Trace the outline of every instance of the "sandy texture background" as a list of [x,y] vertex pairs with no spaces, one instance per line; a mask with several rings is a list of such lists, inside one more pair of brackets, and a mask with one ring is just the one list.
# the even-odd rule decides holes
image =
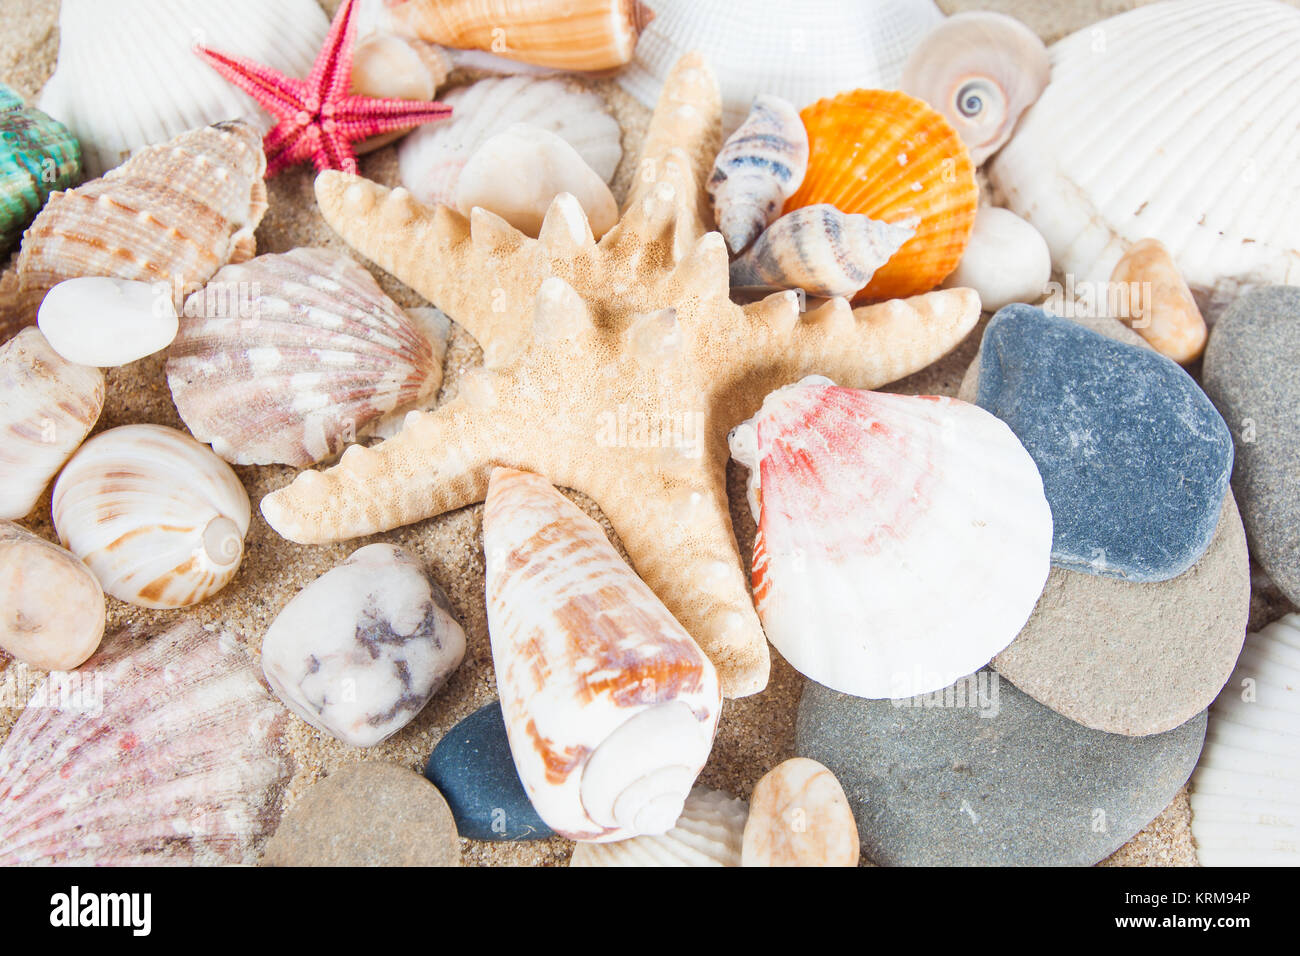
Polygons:
[[[263,495],[288,483],[296,472],[287,466],[236,467],[255,507],[243,563],[234,581],[210,602],[185,611],[153,612],[109,599],[109,631],[133,621],[161,631],[183,614],[229,629],[256,660],[263,635],[278,612],[300,589],[363,545],[379,541],[395,542],[418,554],[447,592],[469,639],[465,661],[447,685],[410,725],[379,747],[356,751],[292,717],[286,742],[297,764],[285,801],[290,806],[312,782],[336,768],[361,760],[387,760],[420,771],[436,743],[456,722],[496,697],[486,624],[480,505],[391,532],[330,546],[302,546],[284,540],[269,528],[256,508]],[[763,694],[725,704],[716,745],[700,782],[747,798],[759,776],[793,753],[794,718],[803,679],[774,652],[771,682]],[[57,3],[46,0],[0,0],[0,79],[28,99],[35,98],[54,67],[58,44]],[[346,249],[316,211],[309,168],[300,167],[270,181],[270,208],[257,232],[258,253],[281,252],[309,244]],[[185,429],[171,401],[159,355],[107,372],[108,398],[95,432],[124,424],[150,422]],[[939,0],[946,12],[993,7],[1020,17],[1050,42],[1091,22],[1138,4],[1130,0]],[[1158,818],[1106,862],[1115,865],[1195,865],[1196,857],[1189,827],[1190,811],[1184,790]],[[487,844],[463,840],[464,862],[471,865],[564,865],[573,845],[556,838],[528,844]],[[983,322],[956,351],[936,365],[891,387],[898,392],[955,395],[983,332]],[[613,186],[619,200],[624,196],[648,113],[609,80],[592,83],[607,99],[623,127],[624,158]],[[40,673],[0,658],[0,738],[7,735]],[[476,343],[454,324],[440,400],[453,396],[464,371],[482,362]],[[744,503],[743,470],[733,464],[729,477],[733,517],[742,555],[751,553],[755,526]],[[395,150],[389,147],[361,159],[361,173],[382,183],[397,184]],[[22,525],[53,540],[48,491]],[[426,304],[394,279],[371,266],[385,291],[404,307]],[[1280,614],[1277,595],[1261,591],[1253,603],[1252,628]],[[599,511],[591,501],[570,495],[599,520]],[[338,0],[321,0],[328,13],[334,12]]]

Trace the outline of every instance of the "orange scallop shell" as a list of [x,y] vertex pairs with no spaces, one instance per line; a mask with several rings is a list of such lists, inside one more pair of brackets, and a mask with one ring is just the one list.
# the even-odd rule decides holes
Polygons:
[[810,142],[810,159],[803,185],[785,204],[784,211],[826,202],[846,213],[860,213],[892,224],[916,215],[921,221],[914,236],[875,274],[869,284],[853,298],[857,301],[904,297],[931,291],[957,267],[972,232],[978,201],[978,188],[968,150],[960,137],[943,116],[923,102],[900,92],[858,89],[818,101],[801,111]]

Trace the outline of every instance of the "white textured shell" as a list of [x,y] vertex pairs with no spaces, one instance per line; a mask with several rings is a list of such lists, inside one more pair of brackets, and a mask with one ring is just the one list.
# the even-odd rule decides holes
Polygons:
[[747,803],[722,791],[696,786],[687,798],[681,815],[672,829],[661,835],[650,835],[609,843],[578,843],[568,865],[575,867],[740,867],[742,843],[748,812]]
[[125,161],[131,153],[143,146],[165,142],[185,131],[224,120],[244,119],[265,133],[273,121],[250,97],[230,84],[191,51],[196,42],[259,62],[294,77],[308,75],[330,24],[316,0],[89,0],[64,0],[60,11],[58,64],[40,99],[39,107],[68,126],[80,141],[87,175],[98,176]]
[[1300,614],[1293,613],[1248,636],[1234,673],[1210,709],[1205,746],[1191,781],[1192,830],[1200,862],[1206,866],[1300,866]]
[[655,106],[664,78],[681,57],[692,50],[702,52],[717,77],[723,99],[723,133],[729,133],[743,122],[755,97],[765,93],[781,96],[801,108],[816,100],[856,88],[893,89],[898,85],[906,59],[925,34],[944,18],[931,0],[755,0],[742,5],[684,0],[654,0],[655,18],[642,35],[633,60],[618,76],[619,84],[646,107]]
[[178,430],[156,425],[138,424],[111,429],[86,442],[62,471],[53,491],[52,510],[55,527],[64,545],[91,568],[106,593],[129,603],[148,608],[178,608],[198,603],[220,590],[234,575],[243,556],[243,539],[250,523],[250,501],[233,470],[209,449]]
[[39,330],[31,326],[0,346],[0,479],[0,518],[22,518],[30,512],[48,483],[89,432],[99,417],[105,398],[105,378],[99,369],[70,363],[57,354]]
[[224,267],[207,286],[189,297],[166,365],[168,384],[180,415],[195,437],[228,461],[239,464],[285,463],[303,467],[337,454],[388,412],[429,399],[441,385],[445,337],[432,336],[385,295],[369,272],[344,253],[328,249],[302,248]]
[[570,144],[605,182],[610,182],[621,158],[620,128],[601,96],[569,78],[489,77],[446,93],[440,100],[454,109],[450,120],[420,127],[405,138],[398,148],[399,173],[402,184],[421,202],[454,206],[456,189],[462,167],[484,141],[520,122],[552,132]]
[[754,598],[767,637],[795,669],[831,689],[867,698],[903,698],[940,689],[980,668],[1014,639],[1034,608],[1048,574],[1053,524],[1036,465],[1008,427],[983,409],[947,397],[907,396],[842,388],[815,376],[769,394],[757,416],[733,430],[730,441],[733,458],[750,468],[750,501],[758,523],[753,562]]
[[103,650],[77,672],[76,694],[59,684],[67,678],[53,673],[31,698],[0,751],[0,865],[210,865],[253,864],[278,818],[282,795],[293,767],[280,742],[286,713],[258,681],[256,670],[228,633],[210,632],[191,619],[157,636],[129,630],[108,636]]
[[1247,285],[1300,283],[1300,141],[1295,128],[1300,109],[1300,10],[1269,0],[1180,0],[1141,7],[1073,34],[1051,47],[1052,82],[1023,118],[1014,137],[989,164],[990,179],[1004,204],[1034,225],[1047,240],[1056,269],[1080,282],[1105,283],[1131,243],[1150,236],[1166,244],[1209,321]]
[[686,798],[711,749],[721,705],[721,690],[714,667],[689,635],[614,549],[599,526],[538,475],[497,467],[491,476],[484,511],[488,622],[497,683],[508,739],[521,782],[539,815],[553,829],[570,839],[601,842],[668,832],[680,815]]

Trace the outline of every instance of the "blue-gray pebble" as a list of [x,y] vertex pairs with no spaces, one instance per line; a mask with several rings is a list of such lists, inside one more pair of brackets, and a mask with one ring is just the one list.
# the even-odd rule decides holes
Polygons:
[[809,681],[801,698],[796,727],[796,753],[827,765],[843,786],[854,813],[865,856],[879,865],[1030,866],[1092,865],[1109,856],[1164,810],[1194,769],[1207,731],[1205,711],[1172,731],[1145,737],[1123,736],[1085,728],[1042,705],[986,669],[944,691],[904,701],[872,700],[841,694]]
[[500,701],[485,706],[459,722],[437,745],[426,766],[425,776],[438,787],[450,807],[460,835],[468,839],[484,841],[520,841],[546,838],[555,835],[536,813],[518,776],[509,747]]
[[1178,364],[1146,348],[1121,343],[1032,306],[1013,304],[999,310],[989,323],[981,347],[977,404],[1006,422],[1038,464],[1054,523],[1052,563],[1059,567],[1140,582],[1166,581],[1187,571],[1206,550],[1213,535],[1232,470],[1233,448],[1230,432],[1208,397]]

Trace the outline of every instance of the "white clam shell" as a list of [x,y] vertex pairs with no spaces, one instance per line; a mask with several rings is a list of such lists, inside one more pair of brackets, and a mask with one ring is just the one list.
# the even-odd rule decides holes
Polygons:
[[1300,11],[1272,0],[1183,0],[1150,4],[1079,31],[1051,47],[1052,80],[1036,104],[1025,113],[1014,137],[989,164],[989,177],[1003,204],[1028,220],[1047,240],[1056,269],[1078,282],[1105,283],[1131,242],[1156,237],[1168,247],[1209,321],[1246,285],[1300,283],[1300,143],[1294,131],[1300,108]]
[[755,603],[768,638],[795,669],[831,689],[867,698],[903,698],[940,689],[979,669],[1014,639],[1034,608],[1049,572],[1053,522],[1034,461],[1006,425],[979,407],[944,397],[917,397],[839,388],[823,378],[811,377],[769,395],[757,416],[732,431],[732,456],[750,469],[750,498],[759,527],[753,562]]
[[0,346],[0,479],[0,518],[22,518],[30,512],[48,483],[96,423],[105,399],[105,380],[101,370],[68,362],[57,353],[38,329],[29,327]]
[[608,843],[578,843],[570,859],[570,867],[740,867],[743,835],[748,813],[747,803],[724,792],[697,785],[686,799],[682,813],[672,828],[662,835],[649,835]]
[[1293,613],[1248,636],[1235,671],[1210,709],[1205,746],[1190,783],[1191,826],[1200,862],[1206,866],[1300,866],[1300,614]]
[[981,206],[977,211],[970,239],[956,269],[943,283],[944,288],[971,288],[978,292],[983,311],[994,312],[1011,302],[1037,303],[1049,292],[1047,285],[1051,277],[1052,262],[1046,242],[1034,227],[1009,210],[993,206]]
[[152,608],[178,608],[198,603],[223,588],[235,574],[243,555],[243,540],[250,523],[250,501],[233,470],[210,450],[182,432],[158,425],[136,424],[111,429],[86,442],[66,466],[55,485],[52,501],[53,522],[64,545],[88,565],[107,594],[135,605]]
[[316,0],[90,0],[65,0],[60,8],[58,64],[39,101],[39,108],[64,123],[80,140],[87,176],[98,176],[115,167],[141,146],[165,142],[185,131],[216,122],[242,118],[266,133],[274,120],[250,97],[232,85],[192,52],[196,42],[270,66],[294,78],[308,75],[330,24]]
[[69,279],[57,284],[46,294],[39,309],[38,326],[52,346],[68,361],[99,367],[114,367],[124,365],[162,350],[172,342],[178,330],[178,319],[170,285],[99,276],[87,276]]

